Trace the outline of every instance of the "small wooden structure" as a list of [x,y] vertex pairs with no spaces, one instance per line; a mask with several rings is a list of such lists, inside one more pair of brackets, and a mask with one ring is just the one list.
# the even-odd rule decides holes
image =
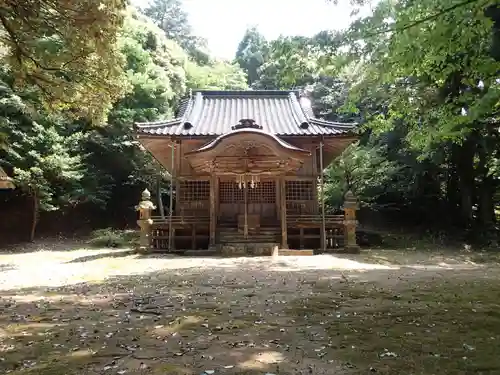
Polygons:
[[9,177],[3,169],[4,168],[0,167],[0,189],[15,189],[15,186],[13,182],[12,178]]
[[168,217],[151,216],[150,236],[152,249],[171,251],[217,249],[225,253],[259,253],[276,244],[283,248],[304,249],[355,248],[355,239],[345,240],[355,222],[353,204],[349,203],[349,218],[339,215],[325,215],[323,201],[323,170],[357,137],[351,132],[356,124],[335,123],[315,118],[308,100],[295,91],[197,91],[182,103],[175,119],[150,123],[136,123],[137,139],[172,175],[170,211]]

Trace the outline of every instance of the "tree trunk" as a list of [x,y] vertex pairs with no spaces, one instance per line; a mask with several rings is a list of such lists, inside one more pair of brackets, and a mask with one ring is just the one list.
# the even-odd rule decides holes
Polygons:
[[495,182],[493,176],[488,175],[488,151],[486,141],[484,138],[478,148],[478,155],[479,159],[478,168],[478,175],[481,179],[478,188],[478,223],[480,227],[478,229],[483,233],[488,232],[494,228],[495,219],[494,206],[494,201],[493,197],[495,189]]
[[39,215],[39,204],[37,191],[34,189],[31,190],[31,195],[33,203],[33,208],[32,223],[30,233],[30,241],[33,242],[35,238],[36,228],[38,223]]
[[449,222],[453,227],[459,224],[456,219],[460,217],[460,202],[459,185],[457,171],[457,167],[452,159],[448,164],[447,181],[446,193],[447,209],[448,214]]
[[460,216],[462,224],[466,229],[470,229],[473,221],[473,213],[475,182],[474,159],[476,148],[476,137],[472,135],[461,145],[454,145],[454,154],[453,156],[454,162],[457,168],[456,170],[458,178],[458,186],[460,197]]
[[493,196],[494,194],[494,180],[492,176],[485,176],[482,182],[480,191],[479,202],[479,220],[481,224],[487,229],[493,227],[495,221],[494,204]]
[[157,202],[160,215],[162,219],[165,219],[165,214],[162,197],[161,186],[161,177],[158,177],[157,180]]

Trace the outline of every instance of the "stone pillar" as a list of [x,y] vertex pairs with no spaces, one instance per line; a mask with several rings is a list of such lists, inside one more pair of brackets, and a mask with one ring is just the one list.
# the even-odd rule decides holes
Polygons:
[[146,189],[142,193],[141,200],[136,207],[136,211],[139,211],[139,219],[136,221],[140,228],[140,238],[138,251],[142,252],[146,252],[150,249],[151,245],[151,227],[153,222],[151,216],[152,211],[156,208],[150,199],[152,194]]
[[344,251],[351,253],[358,253],[360,250],[356,240],[356,228],[358,223],[356,219],[356,211],[359,207],[357,200],[351,191],[349,191],[345,194],[344,207],[343,205],[344,215]]

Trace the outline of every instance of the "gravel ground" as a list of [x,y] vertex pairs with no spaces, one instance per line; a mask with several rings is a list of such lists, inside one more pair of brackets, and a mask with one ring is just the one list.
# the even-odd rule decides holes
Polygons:
[[49,247],[18,253],[0,254],[0,343],[0,373],[49,375],[94,374],[208,374],[290,374],[355,374],[354,365],[336,356],[332,339],[323,325],[332,315],[325,314],[324,322],[308,326],[290,316],[288,309],[300,299],[309,298],[326,285],[332,298],[331,314],[335,309],[335,295],[353,285],[373,284],[383,288],[392,288],[422,281],[439,279],[496,278],[498,268],[479,266],[470,262],[442,257],[438,260],[420,257],[414,264],[391,265],[385,256],[381,265],[367,261],[363,255],[344,257],[326,255],[307,257],[208,258],[138,255],[128,250],[92,250],[66,245],[70,249]]

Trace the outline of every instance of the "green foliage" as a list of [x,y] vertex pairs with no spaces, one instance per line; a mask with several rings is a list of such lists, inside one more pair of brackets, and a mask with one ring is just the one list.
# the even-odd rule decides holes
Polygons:
[[399,1],[386,0],[377,3],[371,16],[357,20],[343,33],[322,32],[313,37],[282,37],[266,43],[264,61],[258,69],[258,78],[253,81],[253,87],[271,89],[301,88],[309,95],[316,115],[335,121],[355,121],[361,123],[359,145],[349,148],[327,171],[327,204],[333,209],[341,206],[343,194],[348,187],[356,193],[364,206],[374,210],[389,212],[410,223],[447,228],[459,228],[468,235],[496,231],[495,207],[500,201],[498,167],[499,163],[498,138],[500,91],[498,76],[500,69],[500,10],[495,2],[447,0]]
[[136,121],[150,121],[174,115],[172,109],[178,97],[184,95],[186,88],[186,78],[185,67],[187,55],[176,43],[169,40],[164,36],[163,32],[148,19],[137,12],[131,11],[126,20],[122,36],[119,41],[122,53],[126,56],[127,63],[126,68],[127,78],[132,90],[122,99],[115,104],[112,115],[112,120],[118,118],[129,125]]
[[[160,176],[166,175],[159,164],[143,150],[133,136],[133,123],[139,121],[153,121],[172,117],[177,104],[186,93],[186,88],[229,88],[240,89],[246,87],[246,77],[240,68],[225,62],[209,59],[201,66],[175,40],[170,40],[162,29],[155,25],[152,20],[132,8],[125,13],[125,21],[117,39],[110,48],[110,54],[116,53],[123,59],[115,63],[122,73],[120,85],[127,88],[127,93],[114,97],[106,125],[92,126],[92,118],[77,119],[69,106],[59,106],[57,112],[46,106],[47,98],[40,96],[41,87],[27,80],[23,90],[14,86],[15,75],[12,70],[20,68],[14,65],[3,66],[0,88],[0,129],[2,150],[0,156],[0,162],[15,179],[15,183],[33,199],[33,211],[32,237],[37,224],[38,211],[69,210],[78,206],[80,211],[93,215],[92,225],[126,225],[137,216],[133,208],[145,186],[153,186]],[[106,85],[106,70],[101,70],[99,80]],[[91,95],[94,87],[87,87],[85,93]],[[73,91],[61,86],[71,98]],[[101,98],[100,105],[106,105],[106,98]],[[81,101],[82,111],[87,103]]]
[[259,68],[265,63],[268,58],[268,45],[263,35],[259,33],[255,27],[247,29],[237,48],[235,60],[247,75],[248,80],[247,82],[249,86],[252,86],[256,81],[260,79]]
[[258,71],[259,77],[252,83],[256,88],[277,89],[304,88],[317,82],[326,77],[331,77],[338,72],[341,62],[335,54],[335,48],[338,43],[338,35],[327,32],[323,32],[311,38],[299,36],[289,37],[281,37],[268,43],[265,48],[265,62],[261,64]]
[[[88,155],[88,163],[92,166],[85,178],[86,185],[94,187],[101,198],[100,202],[103,209],[112,210],[117,214],[125,215],[136,202],[143,187],[154,184],[158,175],[162,174],[161,166],[139,147],[139,143],[133,137],[133,123],[140,121],[152,121],[173,116],[173,110],[177,100],[185,94],[187,81],[184,66],[187,58],[186,54],[176,43],[166,39],[163,31],[153,24],[151,20],[135,11],[131,10],[128,14],[119,44],[127,62],[126,68],[128,84],[133,88],[125,97],[115,103],[109,115],[107,125],[87,131],[88,136],[81,145],[83,153]],[[130,205],[123,205],[124,197]]]
[[116,38],[123,21],[123,12],[126,5],[126,1],[106,0],[98,2],[74,0],[69,7],[66,0],[49,1],[45,0],[4,2],[0,14],[0,43],[7,48],[2,55],[3,62],[8,64],[19,85],[23,87],[36,86],[39,90],[38,94],[49,108],[67,111],[75,116],[84,116],[93,121],[100,122],[104,119],[113,102],[125,92],[127,88],[123,81],[122,58],[116,47]]
[[395,186],[390,185],[396,183],[395,178],[401,171],[401,165],[393,161],[388,160],[386,151],[381,146],[371,145],[353,145],[348,147],[332,166],[326,172],[325,197],[329,206],[336,208],[340,208],[343,202],[343,197],[348,190],[351,190],[359,200],[362,206],[367,206],[376,209],[380,209],[380,203],[385,195],[395,190]]
[[[141,14],[131,9],[123,13],[123,3],[106,3],[104,9],[78,1],[73,9],[64,9],[52,20],[46,17],[48,2],[38,1],[41,11],[26,18],[15,16],[26,4],[6,7],[0,18],[4,33],[1,40],[8,47],[0,90],[0,161],[14,176],[19,187],[40,199],[40,209],[50,210],[90,203],[118,217],[136,216],[132,209],[144,185],[153,186],[162,172],[157,163],[141,149],[133,137],[132,124],[137,121],[151,121],[172,118],[176,106],[189,89],[245,89],[249,87],[271,89],[301,89],[309,95],[316,115],[330,120],[360,123],[360,141],[346,150],[326,171],[326,203],[331,210],[341,206],[346,189],[352,189],[364,208],[389,213],[421,225],[457,228],[460,233],[489,233],[497,231],[495,211],[500,200],[498,135],[500,106],[500,30],[500,10],[495,2],[447,0],[397,1],[384,0],[377,3],[371,16],[358,19],[343,33],[324,31],[312,37],[294,36],[268,41],[254,28],[247,30],[237,50],[234,64],[210,58],[201,40],[193,34],[180,0],[154,0]],[[91,122],[102,118],[105,113],[109,114],[106,126],[91,128]],[[91,17],[96,22],[75,34],[76,19],[86,25]],[[87,120],[74,120],[84,114]],[[14,81],[25,84],[16,87]]]
[[90,238],[87,242],[90,246],[97,248],[115,248],[132,247],[137,244],[139,239],[139,235],[138,231],[125,230],[115,230],[111,228],[106,228],[102,229],[96,230],[91,233]]
[[199,66],[189,62],[186,66],[187,80],[188,80],[187,84],[190,88],[197,89],[230,90],[246,89],[248,87],[245,74],[239,66],[230,64],[226,62],[216,60],[205,66]]
[[196,63],[203,65],[208,64],[210,57],[206,49],[206,42],[202,39],[193,35],[191,26],[189,22],[187,13],[183,9],[181,0],[152,0],[145,9],[142,10],[144,14],[154,21],[159,28],[164,32],[167,39],[174,41],[182,47]]
[[[480,125],[477,120],[488,118],[497,111],[500,94],[496,80],[500,64],[490,56],[491,21],[483,15],[484,3],[474,2],[446,13],[434,20],[416,25],[400,32],[390,33],[384,38],[377,35],[367,37],[366,53],[370,54],[371,60],[365,71],[366,79],[359,84],[360,95],[368,95],[376,86],[394,85],[387,103],[391,110],[384,116],[374,119],[373,128],[391,129],[403,118],[408,129],[407,138],[413,147],[429,152],[439,143],[448,141],[461,142]],[[357,25],[353,32],[363,35],[365,28],[384,27],[384,19],[391,17],[397,20],[393,27],[397,28],[456,4],[454,0],[440,2],[438,7],[435,0],[425,0],[416,5],[404,2],[392,7],[389,2],[381,2],[373,17],[364,20]],[[469,27],[461,27],[463,19]]]
[[84,187],[80,184],[85,172],[83,161],[84,156],[78,153],[78,144],[84,137],[82,133],[78,132],[71,134],[65,133],[64,128],[65,123],[59,118],[39,115],[19,96],[15,94],[6,82],[0,82],[0,133],[5,134],[8,141],[1,159],[3,163],[13,168],[15,185],[36,198],[42,210],[55,210],[65,205],[72,205],[85,199]]
[[[469,2],[424,0],[417,3],[408,1],[395,4],[389,1],[379,3],[372,16],[356,22],[345,37],[357,46],[349,52],[351,57],[363,61],[361,78],[351,85],[351,100],[367,120],[366,126],[375,135],[391,132],[405,138],[400,146],[407,147],[407,155],[413,155],[424,169],[415,169],[413,179],[419,186],[411,200],[421,205],[428,216],[432,213],[432,204],[445,206],[448,214],[447,221],[473,232],[480,227],[481,233],[494,227],[495,190],[499,189],[495,166],[498,159],[497,142],[500,93],[497,75],[500,65],[493,52],[491,40],[495,33],[493,19],[488,16],[489,2]],[[363,97],[371,97],[375,102],[368,108],[359,106]]]

